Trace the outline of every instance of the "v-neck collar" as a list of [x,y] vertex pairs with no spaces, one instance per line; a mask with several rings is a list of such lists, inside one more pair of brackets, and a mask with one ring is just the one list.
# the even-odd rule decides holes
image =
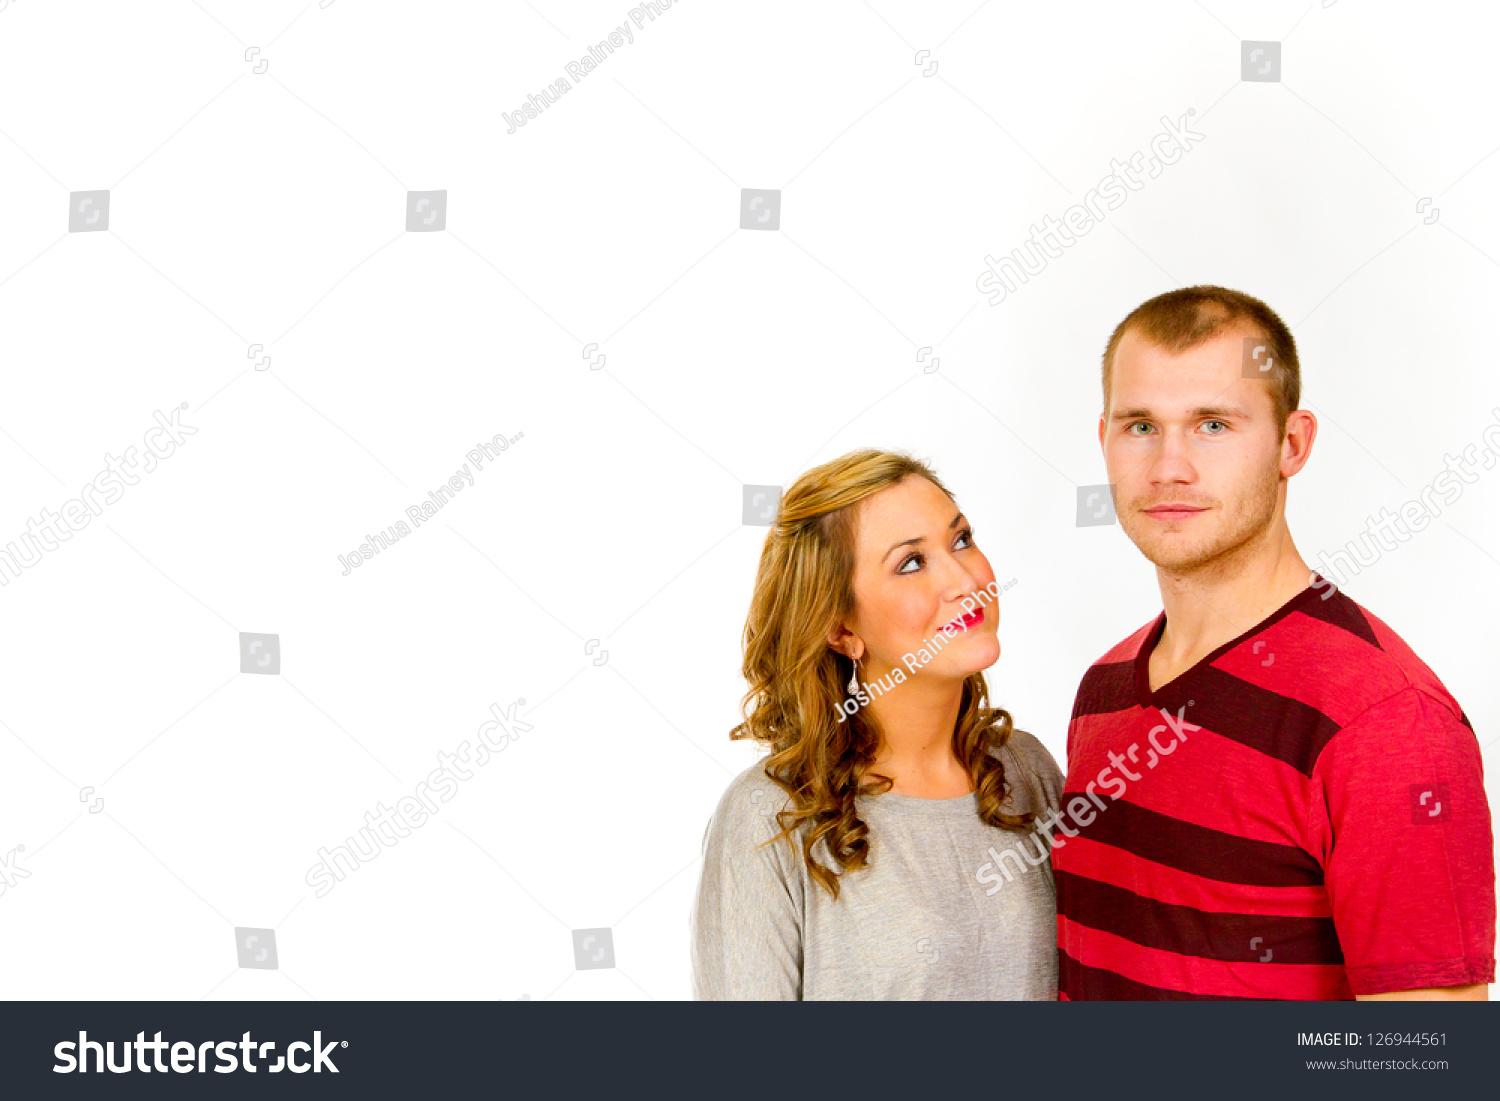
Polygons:
[[1149,710],[1171,699],[1204,668],[1298,609],[1305,602],[1315,597],[1323,580],[1319,574],[1313,571],[1311,583],[1264,619],[1241,634],[1212,651],[1186,670],[1164,683],[1153,692],[1150,688],[1149,660],[1165,628],[1166,614],[1164,609],[1149,628],[1135,656],[1134,678],[1137,701],[1142,708]]

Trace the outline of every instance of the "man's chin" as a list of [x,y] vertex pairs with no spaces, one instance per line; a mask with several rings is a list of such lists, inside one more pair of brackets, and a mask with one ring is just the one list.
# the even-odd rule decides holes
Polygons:
[[1215,556],[1200,553],[1190,554],[1173,553],[1165,554],[1152,554],[1148,553],[1144,555],[1155,567],[1166,572],[1178,574],[1189,573],[1212,561]]
[[1168,538],[1164,539],[1159,537],[1148,539],[1131,538],[1140,553],[1157,568],[1173,572],[1187,572],[1198,568],[1212,561],[1220,555],[1225,548],[1205,544],[1197,540],[1190,542]]
[[1182,522],[1185,526],[1168,531],[1159,520],[1145,518],[1132,509],[1120,514],[1120,521],[1125,532],[1143,556],[1160,570],[1176,574],[1192,573],[1208,568],[1232,568],[1235,561],[1251,551],[1270,531],[1275,518],[1279,482],[1268,477],[1254,493],[1214,506],[1215,515],[1201,515]]

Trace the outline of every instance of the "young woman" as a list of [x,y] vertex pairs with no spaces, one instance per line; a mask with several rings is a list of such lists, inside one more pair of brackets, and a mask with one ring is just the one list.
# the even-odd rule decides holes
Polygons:
[[863,449],[809,471],[786,492],[763,549],[744,637],[745,719],[729,736],[763,742],[771,753],[730,782],[705,832],[703,869],[691,918],[693,991],[701,999],[1055,999],[1057,991],[1055,894],[1047,835],[1035,825],[1057,809],[1064,777],[1046,747],[988,704],[983,671],[999,658],[997,585],[965,517],[928,466],[903,454]]

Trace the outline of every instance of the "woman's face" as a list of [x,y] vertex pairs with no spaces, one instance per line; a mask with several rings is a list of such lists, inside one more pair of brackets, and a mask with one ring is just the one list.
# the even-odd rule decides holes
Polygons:
[[[924,477],[912,475],[864,500],[857,509],[855,527],[854,612],[836,644],[849,654],[853,636],[864,643],[860,678],[863,682],[899,665],[907,676],[962,678],[992,665],[1001,653],[997,635],[998,601],[986,589],[995,579],[989,562],[975,544],[969,524],[950,497]],[[956,635],[939,650],[926,646],[933,659],[925,662],[919,650],[951,623]]]

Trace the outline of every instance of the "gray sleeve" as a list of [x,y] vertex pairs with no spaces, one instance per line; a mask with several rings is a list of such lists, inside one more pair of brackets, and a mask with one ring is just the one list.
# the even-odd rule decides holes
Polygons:
[[[1015,778],[1007,777],[1013,783],[1022,782],[1030,791],[1030,809],[1034,810],[1039,820],[1058,809],[1066,780],[1065,775],[1046,746],[1032,734],[1016,730],[1005,746],[1022,777]],[[1056,884],[1051,854],[1041,866],[1055,898]],[[1049,998],[1056,999],[1060,996],[1055,989]]]
[[1024,782],[1031,790],[1035,808],[1040,808],[1038,817],[1059,807],[1061,795],[1065,784],[1065,776],[1050,752],[1040,740],[1028,732],[1015,730],[1005,745],[1022,776],[1016,777],[1006,776],[1011,783]]
[[782,808],[786,793],[764,776],[758,763],[731,782],[705,830],[701,875],[690,918],[690,945],[693,997],[698,1000],[800,1000],[802,988],[803,881],[793,861],[801,859],[784,838],[759,848],[777,833],[774,811]]

